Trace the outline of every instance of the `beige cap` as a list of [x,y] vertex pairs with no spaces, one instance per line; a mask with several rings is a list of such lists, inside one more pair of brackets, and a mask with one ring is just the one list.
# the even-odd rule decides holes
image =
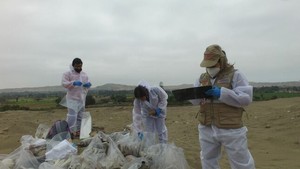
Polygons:
[[224,57],[226,55],[222,52],[222,48],[218,45],[214,44],[215,45],[211,45],[207,47],[205,52],[204,53],[204,57],[201,63],[200,62],[200,67],[211,67],[215,65],[216,65],[220,58],[220,57]]

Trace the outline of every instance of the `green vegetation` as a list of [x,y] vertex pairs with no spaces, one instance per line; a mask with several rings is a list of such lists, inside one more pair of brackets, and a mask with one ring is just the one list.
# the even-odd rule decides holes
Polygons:
[[269,87],[266,87],[254,88],[253,100],[256,101],[275,100],[273,99],[282,98],[299,97],[300,97],[300,87],[284,87],[273,86]]
[[[52,92],[36,93],[24,92],[22,93],[0,93],[0,111],[13,110],[47,110],[57,108],[65,108],[58,104],[65,95],[65,92]],[[132,106],[134,98],[133,91],[128,90],[124,91],[90,91],[86,99],[86,103],[87,107],[92,107],[115,106]],[[300,87],[284,87],[273,86],[267,87],[254,88],[253,101],[262,101],[275,99],[279,98],[300,97]],[[187,101],[183,102],[177,102],[171,91],[167,91],[169,96],[168,101],[168,106],[189,105],[191,104]]]
[[[1,99],[0,107],[0,111],[11,110],[37,110],[52,109],[57,107],[57,105],[55,101],[58,98],[56,97],[48,97],[42,98],[18,97],[14,98],[16,99]],[[4,100],[4,102],[2,101]]]

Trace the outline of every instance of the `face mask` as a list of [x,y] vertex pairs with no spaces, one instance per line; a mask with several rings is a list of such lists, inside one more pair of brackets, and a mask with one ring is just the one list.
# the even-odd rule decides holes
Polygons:
[[83,70],[81,68],[79,69],[73,69],[78,73],[79,73]]
[[211,76],[210,77],[214,78],[218,73],[219,73],[220,69],[219,67],[216,67],[212,68],[206,68],[207,73]]

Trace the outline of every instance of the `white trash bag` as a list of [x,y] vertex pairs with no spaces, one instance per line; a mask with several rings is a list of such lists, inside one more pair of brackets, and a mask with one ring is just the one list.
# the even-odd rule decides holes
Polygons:
[[91,116],[89,112],[83,112],[83,114],[81,124],[80,135],[80,139],[89,138],[90,136],[90,134],[92,130],[92,120]]

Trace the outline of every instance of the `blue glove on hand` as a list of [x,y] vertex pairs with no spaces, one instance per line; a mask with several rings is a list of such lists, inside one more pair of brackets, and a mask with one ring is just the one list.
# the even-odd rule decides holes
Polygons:
[[154,115],[158,116],[162,113],[162,109],[158,108],[155,110],[156,114]]
[[93,85],[89,82],[82,85],[84,86],[82,87],[89,88]]
[[138,136],[141,141],[143,138],[143,133],[142,132],[138,132]]
[[82,82],[80,81],[74,81],[73,84],[75,86],[81,86],[82,84]]
[[219,87],[213,86],[213,88],[208,90],[208,91],[205,92],[206,95],[213,96],[217,98],[219,98],[221,94],[221,89]]

